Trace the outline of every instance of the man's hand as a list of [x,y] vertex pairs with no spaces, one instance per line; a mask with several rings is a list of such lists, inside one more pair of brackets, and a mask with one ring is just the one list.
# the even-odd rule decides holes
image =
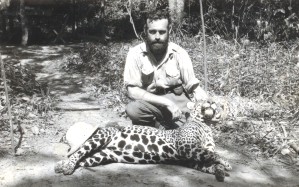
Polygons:
[[162,96],[155,95],[149,92],[138,87],[128,87],[128,94],[132,99],[139,100],[137,99],[143,100],[150,103],[157,105],[159,105],[168,109],[172,115],[172,120],[178,120],[182,117],[182,113],[181,111],[175,103],[169,99]]
[[166,108],[171,112],[172,116],[172,120],[176,121],[180,119],[181,117],[182,119],[182,113],[181,111],[175,103],[171,102],[170,102],[169,106],[168,104]]
[[208,95],[202,88],[198,86],[194,91],[194,97],[196,101],[207,100],[208,100]]

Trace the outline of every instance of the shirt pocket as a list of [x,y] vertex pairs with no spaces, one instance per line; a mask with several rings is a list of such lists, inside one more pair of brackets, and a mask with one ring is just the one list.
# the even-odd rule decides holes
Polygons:
[[166,69],[165,67],[166,77],[166,81],[168,86],[173,86],[177,85],[182,84],[181,80],[180,79],[180,72],[175,62],[173,60],[171,63],[167,64]]
[[143,68],[141,72],[141,80],[144,87],[146,87],[152,83],[154,76],[154,71],[153,69]]

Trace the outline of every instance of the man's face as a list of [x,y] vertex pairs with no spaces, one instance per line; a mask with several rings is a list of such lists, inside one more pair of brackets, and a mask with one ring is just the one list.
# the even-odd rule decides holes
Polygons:
[[166,49],[167,49],[169,34],[168,24],[169,24],[167,19],[160,19],[158,20],[147,20],[146,34],[147,38],[147,43],[150,49],[153,54],[160,54],[165,53]]

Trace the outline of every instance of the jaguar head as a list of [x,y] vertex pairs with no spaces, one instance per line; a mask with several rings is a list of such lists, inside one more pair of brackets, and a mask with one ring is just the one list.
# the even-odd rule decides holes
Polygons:
[[194,118],[193,119],[205,122],[218,122],[221,118],[220,110],[216,103],[212,101],[208,100],[207,101],[203,101],[191,102],[187,103],[187,107],[191,110],[190,117]]

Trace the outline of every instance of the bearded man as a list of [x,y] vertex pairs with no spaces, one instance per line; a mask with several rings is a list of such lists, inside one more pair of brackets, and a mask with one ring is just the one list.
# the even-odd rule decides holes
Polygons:
[[187,52],[180,46],[169,41],[170,28],[171,26],[168,11],[160,11],[152,12],[148,15],[144,29],[146,38],[144,42],[130,49],[127,56],[124,73],[124,83],[129,96],[133,101],[126,106],[126,112],[133,124],[140,125],[145,125],[157,127],[163,126],[167,129],[172,129],[177,127],[186,121],[189,111],[187,104],[190,100],[191,93],[196,100],[206,100],[208,96],[206,92],[200,87],[200,82],[195,76],[191,60]]

